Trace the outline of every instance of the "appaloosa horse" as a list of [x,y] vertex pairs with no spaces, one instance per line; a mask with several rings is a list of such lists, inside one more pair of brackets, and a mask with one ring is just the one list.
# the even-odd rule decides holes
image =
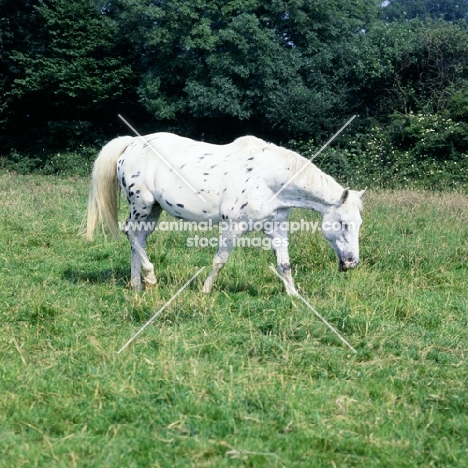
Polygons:
[[222,224],[217,253],[214,258],[212,269],[203,286],[203,292],[209,293],[218,274],[227,261],[237,237],[247,232],[247,226],[261,222],[269,227],[263,231],[269,237],[276,255],[278,268],[288,294],[297,294],[292,277],[288,249],[286,221],[293,207],[312,209],[322,214],[322,232],[337,254],[339,269],[343,271],[356,267],[359,262],[359,229],[361,225],[362,196],[365,191],[357,192],[343,187],[305,158],[294,152],[251,136],[242,137],[227,145],[217,145],[196,141],[169,133],[157,133],[141,137],[118,137],[103,147],[94,164],[87,213],[87,238],[92,239],[94,231],[102,221],[114,236],[118,235],[117,207],[119,191],[117,180],[131,205],[126,232],[132,248],[131,267],[131,286],[141,290],[141,266],[145,285],[156,284],[154,268],[145,251],[147,237],[154,229],[162,210],[180,219],[199,222],[211,220],[212,224]]

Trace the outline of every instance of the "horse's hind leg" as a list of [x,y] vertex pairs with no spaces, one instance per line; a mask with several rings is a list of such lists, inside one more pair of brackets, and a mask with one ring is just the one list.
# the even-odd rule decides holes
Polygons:
[[136,290],[142,290],[141,271],[143,268],[143,280],[146,286],[151,286],[155,285],[157,281],[154,272],[154,267],[147,255],[145,249],[148,236],[153,232],[156,227],[162,209],[158,204],[154,204],[151,209],[147,215],[143,214],[139,216],[139,221],[135,220],[135,216],[132,211],[127,222],[126,234],[131,244],[131,277],[130,286]]

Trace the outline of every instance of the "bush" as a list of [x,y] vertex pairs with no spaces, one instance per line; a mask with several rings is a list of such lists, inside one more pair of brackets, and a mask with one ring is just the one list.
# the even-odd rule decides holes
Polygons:
[[[386,126],[374,123],[369,123],[356,133],[354,138],[333,147],[329,147],[314,160],[315,164],[342,183],[354,187],[382,187],[389,188],[412,187],[441,190],[461,190],[468,187],[468,125],[461,121],[456,122],[446,114],[421,114],[394,115],[392,121]],[[310,159],[320,148],[312,141],[289,142],[289,147]]]
[[20,153],[16,151],[12,151],[7,157],[0,157],[0,170],[15,172],[20,174],[39,173],[48,175],[55,174],[70,176],[89,176],[94,160],[97,155],[97,150],[92,147],[83,146],[79,150],[51,153],[47,152],[43,152],[38,155],[31,156],[29,153]]
[[452,120],[447,112],[442,112],[437,114],[425,114],[423,113],[403,115],[396,114],[389,129],[390,135],[393,145],[402,150],[411,148],[414,155],[421,160],[434,159],[439,161],[450,160],[456,160],[462,153],[468,153],[468,125],[464,122],[456,122]]

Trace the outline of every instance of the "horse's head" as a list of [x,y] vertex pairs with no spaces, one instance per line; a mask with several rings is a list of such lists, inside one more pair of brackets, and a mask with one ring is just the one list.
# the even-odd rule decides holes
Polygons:
[[356,267],[359,263],[359,230],[362,223],[360,212],[362,206],[361,199],[365,191],[358,192],[345,189],[337,203],[331,206],[323,213],[322,230],[325,237],[330,243],[337,255],[338,259],[338,266],[340,271],[345,271]]

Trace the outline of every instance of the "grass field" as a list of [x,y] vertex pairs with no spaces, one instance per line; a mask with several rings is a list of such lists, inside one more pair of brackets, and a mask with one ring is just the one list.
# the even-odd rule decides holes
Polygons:
[[[160,279],[158,287],[136,295],[126,287],[129,277],[129,249],[126,239],[107,243],[102,236],[90,244],[77,235],[85,208],[88,180],[0,174],[0,209],[3,226],[0,232],[0,467],[457,467],[468,466],[468,195],[403,191],[366,193],[361,242],[362,266],[344,275],[338,272],[332,251],[321,234],[299,232],[292,235],[290,249],[294,277],[300,293],[358,350],[356,355],[346,348],[301,301],[287,297],[280,281],[267,267],[275,261],[272,252],[259,249],[236,249],[211,295],[199,293],[208,268],[119,356],[116,351],[202,266],[210,266],[214,250],[187,248],[185,232],[162,232],[150,238],[149,253]],[[294,219],[319,219],[315,213],[297,211]]]

